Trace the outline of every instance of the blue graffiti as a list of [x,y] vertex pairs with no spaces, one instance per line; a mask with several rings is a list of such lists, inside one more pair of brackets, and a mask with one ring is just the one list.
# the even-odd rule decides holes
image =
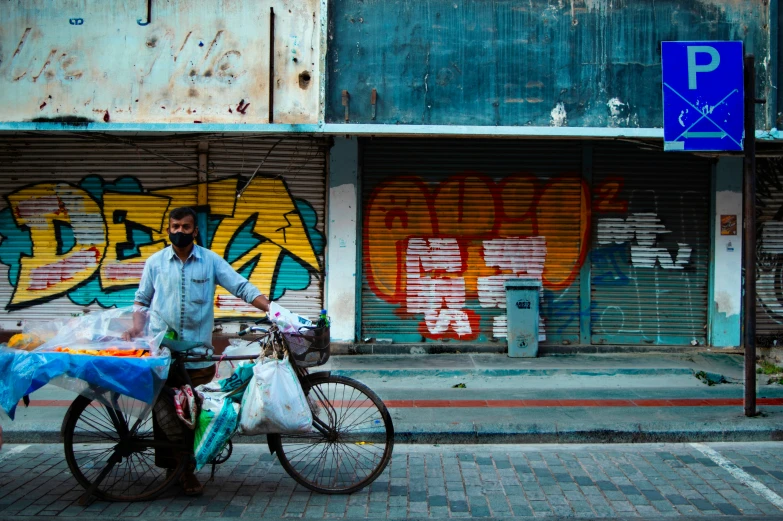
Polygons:
[[33,256],[33,246],[31,236],[29,230],[24,229],[17,227],[11,208],[5,208],[0,213],[0,231],[0,263],[9,267],[8,278],[11,285],[15,287],[18,282],[21,265],[21,256]]
[[620,265],[627,265],[627,258],[628,254],[626,245],[619,244],[609,246],[595,249],[591,252],[592,270],[592,279],[591,284],[597,286],[624,286],[630,284],[630,280]]

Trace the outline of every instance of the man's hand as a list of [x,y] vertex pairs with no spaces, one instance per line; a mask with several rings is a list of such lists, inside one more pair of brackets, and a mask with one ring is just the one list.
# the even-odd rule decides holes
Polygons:
[[131,341],[132,339],[137,337],[141,335],[142,331],[141,331],[134,327],[126,331],[122,334],[122,339],[126,341]]
[[258,309],[265,312],[269,312],[269,307],[270,301],[262,294],[255,298],[251,304]]

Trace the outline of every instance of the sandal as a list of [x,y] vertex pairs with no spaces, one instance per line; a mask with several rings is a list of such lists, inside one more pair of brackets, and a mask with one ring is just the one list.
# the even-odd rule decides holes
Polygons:
[[185,496],[197,496],[203,494],[204,486],[200,482],[196,476],[192,472],[188,472],[183,474],[180,478],[180,483],[184,490]]

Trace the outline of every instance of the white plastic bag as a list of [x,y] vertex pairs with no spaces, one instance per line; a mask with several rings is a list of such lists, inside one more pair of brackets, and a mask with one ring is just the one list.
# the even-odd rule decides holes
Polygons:
[[279,305],[275,302],[270,302],[268,316],[270,320],[276,324],[285,332],[295,333],[299,331],[299,328],[303,326],[312,327],[313,325],[312,321],[285,308]]
[[311,430],[312,414],[304,393],[286,355],[283,360],[266,358],[257,363],[253,369],[254,375],[243,396],[240,412],[240,433],[250,435],[276,433],[305,433]]

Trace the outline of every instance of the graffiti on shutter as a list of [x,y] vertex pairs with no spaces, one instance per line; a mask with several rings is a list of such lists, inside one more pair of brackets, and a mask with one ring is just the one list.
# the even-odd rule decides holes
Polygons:
[[[132,304],[146,258],[167,245],[167,215],[172,208],[194,204],[199,184],[145,191],[140,181],[125,176],[112,183],[93,175],[84,178],[79,184],[47,182],[29,185],[6,195],[8,207],[0,211],[0,261],[9,267],[8,281],[14,290],[6,310],[21,309],[64,297],[81,306],[96,303],[104,307]],[[201,231],[210,247],[266,295],[282,295],[288,284],[293,290],[309,286],[311,273],[320,274],[322,269],[319,262],[325,243],[324,235],[317,230],[317,215],[307,200],[293,198],[285,182],[278,177],[255,176],[239,200],[236,196],[241,180],[236,176],[208,182],[210,203],[208,216],[209,229]],[[215,298],[215,317],[231,317],[257,313],[256,309],[230,295],[220,288]],[[288,257],[295,262],[283,262]]]

